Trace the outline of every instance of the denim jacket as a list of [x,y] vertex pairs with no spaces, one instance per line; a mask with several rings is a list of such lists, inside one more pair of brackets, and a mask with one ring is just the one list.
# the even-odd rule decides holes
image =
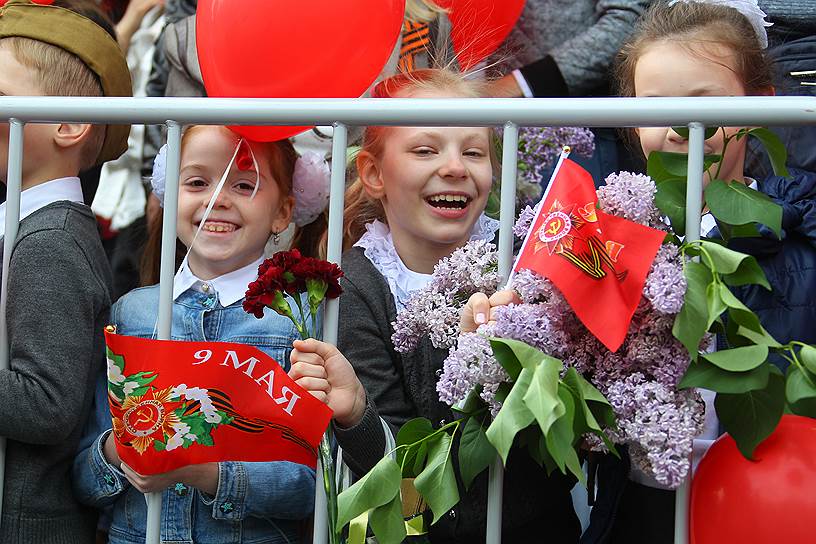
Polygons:
[[[194,488],[178,483],[162,492],[161,542],[208,544],[298,543],[298,522],[309,516],[314,508],[315,473],[310,467],[290,462],[228,462],[219,462],[219,477],[216,496],[210,496]],[[216,292],[204,293],[191,288],[178,296],[173,306],[172,339],[190,341],[223,341],[250,344],[262,350],[287,368],[293,340],[299,338],[292,322],[267,308],[263,320],[243,312],[242,299],[223,308]],[[109,538],[112,544],[140,544],[144,543],[147,513],[144,496],[129,483],[121,471],[107,462],[102,449],[111,427],[111,418],[107,401],[106,382],[100,379],[96,399],[96,408],[87,432],[97,438],[78,454],[74,464],[74,487],[79,501],[98,508],[112,507]],[[120,334],[153,338],[158,306],[158,285],[131,291],[112,307],[112,320]]]

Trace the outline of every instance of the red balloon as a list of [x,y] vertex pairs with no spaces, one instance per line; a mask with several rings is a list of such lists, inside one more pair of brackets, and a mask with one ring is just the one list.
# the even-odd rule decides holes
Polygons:
[[463,70],[468,70],[496,51],[512,30],[521,14],[526,0],[437,0],[437,4],[448,10],[452,28],[452,42],[459,64]]
[[755,461],[749,461],[740,454],[733,439],[728,434],[718,439],[707,452],[700,463],[692,482],[690,517],[690,544],[718,544],[729,543],[752,544],[790,544],[816,541],[811,523],[816,517],[816,420],[794,415],[785,415],[772,435],[759,445],[755,451]]
[[[403,23],[405,0],[198,0],[196,31],[198,57],[207,94],[216,97],[294,98],[355,98],[363,94],[380,73],[392,52]],[[231,128],[247,138],[258,141],[276,141],[296,134],[309,127],[247,126]]]

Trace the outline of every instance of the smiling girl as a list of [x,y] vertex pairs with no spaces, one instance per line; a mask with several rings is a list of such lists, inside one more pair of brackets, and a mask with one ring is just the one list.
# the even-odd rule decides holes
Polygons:
[[[426,417],[435,425],[455,418],[449,406],[439,401],[436,384],[447,350],[433,348],[427,337],[413,353],[397,353],[391,340],[397,311],[405,305],[409,295],[429,282],[435,264],[470,240],[492,240],[499,224],[483,214],[492,183],[495,161],[492,151],[492,131],[482,127],[367,127],[357,163],[359,178],[347,191],[345,217],[346,248],[342,261],[344,293],[340,300],[339,350],[313,340],[295,343],[290,376],[334,409],[336,436],[344,451],[344,460],[358,477],[363,475],[382,458],[386,440],[380,416],[389,424],[395,437],[402,424],[415,417]],[[559,474],[549,477],[523,450],[512,452],[505,477],[503,537],[506,542],[529,542],[545,522],[548,543],[574,543],[580,530],[568,495],[574,480]],[[425,70],[392,77],[379,84],[371,94],[376,98],[474,98],[483,96],[481,85],[444,70]],[[487,473],[477,478],[467,492],[460,486],[461,502],[430,528],[430,542],[484,542],[487,495]]]
[[[223,127],[197,126],[186,130],[182,143],[177,233],[188,252],[174,280],[172,340],[241,342],[253,345],[285,365],[294,339],[299,337],[290,320],[268,309],[260,320],[243,311],[242,304],[247,285],[254,280],[268,239],[288,226],[293,208],[292,179],[297,157],[289,142],[249,143]],[[162,492],[162,541],[213,543],[261,542],[266,543],[298,542],[298,522],[312,514],[315,472],[307,466],[289,462],[224,462],[193,465],[162,474],[144,477],[120,461],[110,429],[110,414],[103,394],[102,402],[97,401],[97,427],[93,443],[78,455],[74,466],[75,490],[80,501],[99,508],[112,507],[109,541],[115,544],[140,544],[145,541],[146,507],[142,492]],[[149,338],[155,335],[159,285],[132,290],[113,306],[111,319],[119,334]],[[218,184],[228,167],[225,182],[205,219],[205,214]],[[154,170],[154,183],[164,177],[163,166],[160,160]]]

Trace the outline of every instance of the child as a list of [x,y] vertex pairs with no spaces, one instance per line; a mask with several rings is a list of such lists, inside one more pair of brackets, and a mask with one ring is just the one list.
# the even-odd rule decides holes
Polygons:
[[[224,127],[194,126],[183,135],[178,210],[178,237],[190,251],[174,280],[173,340],[249,342],[282,363],[287,361],[292,341],[299,337],[290,320],[270,310],[261,321],[243,311],[242,304],[247,285],[256,278],[267,239],[285,229],[293,212],[292,181],[297,156],[288,141],[250,144]],[[314,471],[306,466],[289,462],[248,463],[231,461],[193,465],[155,476],[141,476],[119,460],[110,429],[110,413],[106,404],[97,406],[98,416],[106,419],[106,427],[97,429],[97,438],[75,461],[75,487],[80,500],[95,507],[112,506],[110,542],[141,544],[145,538],[146,507],[142,492],[163,492],[162,539],[170,541],[217,542],[298,542],[298,521],[310,516],[313,508]],[[111,321],[122,335],[154,337],[160,286],[155,285],[131,291],[113,306]],[[208,217],[202,218],[219,181],[236,151],[237,157]],[[165,177],[160,160],[154,170],[154,188]]]
[[[6,315],[9,337],[10,369],[0,371],[0,435],[7,439],[3,508],[0,541],[11,543],[92,543],[96,524],[94,512],[78,503],[71,492],[70,468],[93,397],[94,379],[102,367],[104,358],[103,326],[108,322],[110,306],[110,272],[92,212],[84,204],[79,172],[119,156],[124,151],[129,127],[65,123],[26,125],[23,143],[21,221],[10,259]],[[87,18],[64,8],[10,0],[0,10],[0,91],[3,95],[128,96],[131,88],[127,65],[115,40],[107,32]],[[0,169],[5,183],[9,129],[5,123],[0,130]],[[0,206],[0,239],[5,233],[5,203]]]
[[[414,353],[397,354],[391,340],[396,314],[413,291],[428,283],[435,264],[471,239],[493,239],[498,223],[482,215],[493,177],[491,131],[486,128],[461,128],[367,127],[357,165],[360,178],[347,190],[345,217],[346,242],[354,245],[343,254],[344,292],[340,299],[339,348],[354,368],[335,349],[312,340],[295,344],[290,375],[335,409],[336,438],[344,450],[344,461],[360,477],[384,456],[385,438],[379,415],[396,431],[412,417],[427,417],[436,425],[455,418],[449,407],[439,401],[435,383],[448,351],[433,348],[427,339]],[[551,478],[522,450],[512,454],[505,478],[503,531],[505,542],[526,542],[545,521],[549,542],[575,542],[579,530],[568,493],[574,481],[557,474]],[[429,529],[431,542],[476,542],[484,540],[488,479],[484,473],[467,492],[461,489],[461,502]],[[425,70],[386,79],[373,90],[374,97],[442,98],[482,96],[480,87],[444,70]]]
[[[721,2],[709,3],[692,1],[657,5],[647,13],[630,41],[621,51],[616,72],[623,96],[737,96],[773,94],[770,65],[762,46],[763,31],[762,16],[752,17],[753,10],[742,12]],[[794,339],[810,343],[816,342],[816,330],[812,325],[816,316],[816,201],[816,177],[813,173],[799,172],[787,179],[776,176],[755,180],[744,173],[746,138],[729,142],[722,162],[721,179],[752,186],[773,198],[783,209],[783,238],[769,237],[732,240],[730,245],[736,249],[756,256],[773,290],[769,292],[756,285],[736,289],[737,296],[757,314],[763,326],[782,344]],[[657,484],[635,469],[630,470],[628,480],[612,467],[602,464],[599,475],[601,508],[596,507],[590,528],[584,536],[586,542],[672,542],[674,493],[656,488]],[[645,157],[652,151],[688,152],[688,142],[670,128],[640,128],[635,131]],[[711,395],[702,391],[707,403],[706,430],[701,438],[712,439],[719,435]],[[721,154],[723,150],[722,130],[704,143],[706,154]],[[702,235],[716,235],[713,218],[706,213],[701,222]],[[711,440],[695,440],[695,449],[709,445]],[[731,127],[724,130],[730,135],[739,129]],[[749,3],[741,2],[738,6],[744,10]]]

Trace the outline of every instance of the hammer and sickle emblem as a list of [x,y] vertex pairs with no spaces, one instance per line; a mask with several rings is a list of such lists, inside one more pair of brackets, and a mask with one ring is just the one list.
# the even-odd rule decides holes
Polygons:
[[563,227],[563,223],[560,218],[556,217],[549,224],[549,228],[544,232],[552,236],[556,236]]
[[154,421],[152,412],[149,408],[143,407],[138,410],[136,414],[138,418],[135,423],[143,423],[152,424]]

